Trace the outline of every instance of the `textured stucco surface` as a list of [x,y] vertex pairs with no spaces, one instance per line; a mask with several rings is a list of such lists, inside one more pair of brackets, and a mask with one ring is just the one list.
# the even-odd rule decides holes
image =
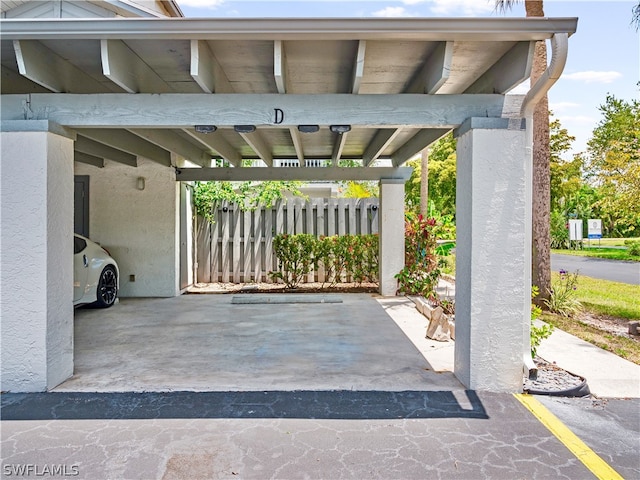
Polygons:
[[392,296],[396,294],[397,288],[397,281],[395,277],[404,266],[404,182],[400,180],[390,180],[382,179],[380,183],[380,263],[379,267],[380,285],[380,294],[386,296]]
[[40,391],[53,387],[71,375],[73,370],[72,243],[73,194],[72,171],[73,144],[70,139],[46,132],[2,132],[2,229],[1,278],[2,294],[0,301],[2,356],[2,391]]
[[[173,170],[140,157],[136,168],[105,160],[105,169],[75,162],[75,175],[90,175],[90,235],[92,239],[107,248],[118,263],[120,271],[120,297],[169,297],[178,294],[179,268],[179,231],[178,226],[179,188]],[[138,177],[144,177],[144,190],[138,189]],[[135,282],[130,281],[130,275],[135,275]]]
[[521,130],[491,129],[471,129],[458,138],[457,165],[456,335],[455,374],[469,388],[493,391],[519,391],[522,387],[522,341],[528,318],[524,318],[523,302],[528,302],[530,279],[525,278],[525,230],[525,132]]

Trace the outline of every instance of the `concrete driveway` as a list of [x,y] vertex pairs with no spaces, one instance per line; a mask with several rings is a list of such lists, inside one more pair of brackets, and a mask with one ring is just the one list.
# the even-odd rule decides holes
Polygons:
[[[75,313],[75,371],[73,377],[54,390],[59,392],[224,391],[289,391],[293,390],[422,391],[464,390],[451,372],[438,373],[386,312],[393,304],[380,304],[372,294],[324,295],[325,303],[235,304],[231,301],[239,295],[185,295],[173,298],[125,299],[108,310],[78,309]],[[258,299],[257,294],[242,294],[243,298]]]

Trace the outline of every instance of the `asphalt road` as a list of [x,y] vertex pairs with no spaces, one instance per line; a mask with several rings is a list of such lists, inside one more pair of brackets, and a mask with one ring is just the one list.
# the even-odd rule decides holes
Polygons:
[[551,267],[552,271],[558,271],[562,269],[572,273],[578,270],[581,275],[590,277],[631,284],[640,285],[640,262],[619,261],[588,257],[575,256],[558,254],[551,254]]

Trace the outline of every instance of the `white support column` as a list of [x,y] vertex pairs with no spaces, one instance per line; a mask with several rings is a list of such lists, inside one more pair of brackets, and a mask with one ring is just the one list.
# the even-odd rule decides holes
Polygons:
[[379,239],[380,243],[379,250],[379,276],[380,294],[386,296],[396,295],[397,287],[397,280],[395,276],[404,267],[404,179],[380,179],[380,230]]
[[531,241],[527,224],[530,219],[526,212],[531,207],[527,200],[528,183],[525,149],[525,134],[520,121],[489,118],[470,118],[458,129],[456,221],[457,228],[456,269],[456,317],[455,374],[464,385],[472,389],[505,392],[522,392],[523,359],[522,354],[522,341],[530,320],[530,313],[522,306],[530,304],[530,271],[527,267],[530,257]]
[[46,121],[19,121],[15,122],[3,122],[1,137],[1,214],[2,220],[0,266],[0,301],[1,347],[1,390],[17,392],[45,391],[54,387],[73,374],[73,200],[73,141],[64,130]]

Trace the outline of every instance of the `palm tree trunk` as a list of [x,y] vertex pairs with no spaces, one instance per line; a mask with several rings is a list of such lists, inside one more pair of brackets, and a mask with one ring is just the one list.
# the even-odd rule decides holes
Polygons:
[[[532,236],[532,283],[538,287],[539,294],[534,301],[541,306],[544,300],[549,298],[551,288],[550,241],[550,178],[549,117],[548,98],[546,94],[537,105],[533,115],[533,174]],[[537,81],[547,68],[547,61],[546,42],[541,41],[536,44],[531,76],[531,85]],[[544,15],[542,0],[525,0],[525,8],[527,17],[539,17]]]

